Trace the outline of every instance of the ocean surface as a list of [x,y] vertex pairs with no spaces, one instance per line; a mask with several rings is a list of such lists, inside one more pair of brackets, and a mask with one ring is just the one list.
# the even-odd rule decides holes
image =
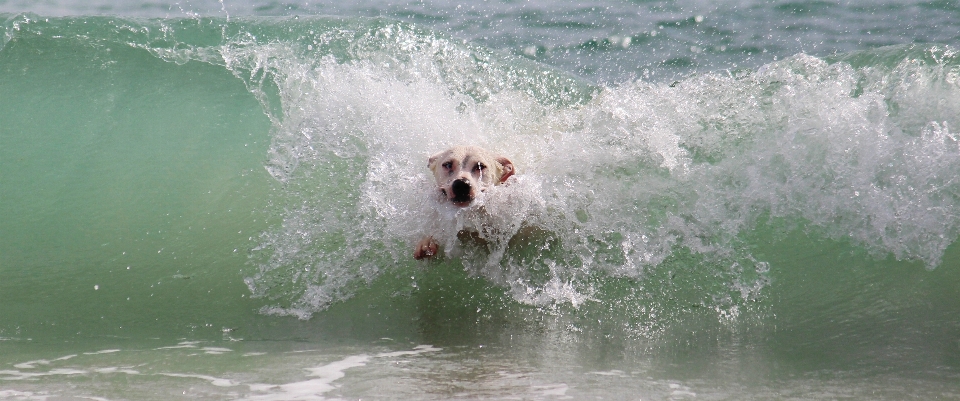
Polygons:
[[[363,1],[357,2],[0,0],[0,400],[455,400],[849,400],[960,399],[960,5],[955,1],[760,1]],[[479,145],[511,159],[519,173],[463,210],[439,203],[426,158],[454,144]],[[434,261],[414,261],[413,244],[426,232],[436,232],[446,252]],[[462,227],[481,227],[483,241],[459,241],[455,233]]]

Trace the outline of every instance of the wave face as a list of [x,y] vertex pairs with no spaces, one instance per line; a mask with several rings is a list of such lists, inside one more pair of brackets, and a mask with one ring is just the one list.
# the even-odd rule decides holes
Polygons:
[[[266,232],[257,252],[264,261],[247,283],[254,295],[286,299],[263,312],[306,317],[345,297],[392,265],[409,263],[410,245],[424,233],[434,232],[467,271],[508,289],[514,300],[535,305],[578,304],[597,297],[598,283],[613,277],[646,281],[682,258],[700,275],[712,277],[698,303],[725,310],[756,299],[769,281],[769,263],[751,252],[750,232],[768,226],[790,231],[796,226],[833,240],[849,241],[874,256],[918,261],[931,269],[941,264],[945,249],[956,240],[958,141],[949,126],[957,111],[957,60],[953,50],[934,46],[894,47],[825,60],[801,54],[751,71],[701,75],[668,84],[638,81],[610,87],[587,85],[539,65],[505,57],[400,24],[368,21],[347,33],[309,33],[293,46],[274,42],[223,51],[228,67],[254,77],[271,76],[279,104],[265,107],[277,110],[267,169],[284,186],[281,228]],[[522,172],[512,184],[489,191],[478,207],[456,211],[436,203],[425,161],[430,154],[461,142],[479,145],[510,157]],[[482,227],[483,246],[460,246],[455,234],[461,227]],[[543,230],[542,237],[514,247],[509,240],[527,225]]]
[[[470,310],[475,301],[455,293],[488,298],[481,306],[572,318],[575,330],[602,331],[614,328],[629,338],[651,338],[688,327],[690,315],[720,323],[776,319],[799,330],[811,309],[856,295],[860,308],[835,312],[887,325],[912,321],[900,315],[921,305],[938,304],[931,321],[947,321],[958,305],[948,287],[929,287],[929,280],[956,283],[956,243],[960,228],[960,61],[954,48],[938,45],[891,46],[821,58],[801,53],[754,69],[697,74],[671,82],[632,80],[615,85],[592,84],[531,60],[458,40],[413,24],[382,19],[332,17],[133,19],[106,17],[54,18],[19,15],[6,18],[0,50],[0,152],[2,185],[2,233],[4,321],[0,337],[53,333],[195,332],[256,320],[249,311],[308,319],[356,297],[366,301],[385,288],[398,300],[407,299],[428,282],[450,290],[455,304]],[[425,162],[430,155],[456,143],[478,145],[510,158],[520,171],[509,184],[492,188],[472,207],[454,210],[439,203]],[[426,263],[412,261],[412,244],[429,232],[446,246],[443,260]],[[461,242],[456,232],[474,226],[483,242]]]

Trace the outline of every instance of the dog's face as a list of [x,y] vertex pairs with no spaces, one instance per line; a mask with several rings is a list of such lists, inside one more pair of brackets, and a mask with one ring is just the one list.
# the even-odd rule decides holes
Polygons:
[[469,206],[480,192],[491,186],[500,184],[507,180],[515,171],[513,164],[504,157],[495,155],[481,148],[470,146],[457,146],[436,154],[429,158],[428,167],[433,173],[440,191],[446,199],[456,206],[461,207]]

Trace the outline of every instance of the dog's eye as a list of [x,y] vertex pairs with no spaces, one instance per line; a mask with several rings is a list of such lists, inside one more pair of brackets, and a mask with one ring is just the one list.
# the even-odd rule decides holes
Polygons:
[[442,164],[442,167],[446,169],[452,169],[453,163],[449,161]]
[[480,163],[479,163],[475,166],[475,170],[477,170],[482,171],[486,169],[486,167],[484,164]]

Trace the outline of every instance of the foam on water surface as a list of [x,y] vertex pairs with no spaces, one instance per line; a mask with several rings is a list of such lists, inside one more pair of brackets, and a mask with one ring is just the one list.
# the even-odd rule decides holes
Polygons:
[[[1,230],[0,398],[203,399],[466,398],[780,398],[928,398],[957,392],[957,290],[958,62],[950,45],[884,46],[826,57],[782,52],[761,67],[686,74],[677,79],[627,77],[612,83],[587,82],[527,58],[434,32],[419,24],[351,17],[125,19],[110,17],[43,18],[5,15],[0,63],[0,95],[1,218],[17,230]],[[446,146],[476,144],[512,159],[520,173],[462,210],[438,202],[425,159]],[[639,48],[673,38],[670,29],[702,29],[714,16],[670,24],[656,39],[618,34],[618,49],[581,49],[591,54]],[[411,245],[427,233],[436,235],[446,251],[440,261],[414,262]],[[461,240],[458,230],[477,229],[476,239]]]
[[[626,81],[615,85],[591,85],[550,68],[432,32],[415,25],[386,20],[329,17],[265,19],[256,23],[211,18],[147,21],[98,18],[92,27],[78,19],[41,19],[26,14],[7,20],[5,39],[11,41],[43,36],[98,46],[141,49],[162,60],[183,66],[198,62],[224,69],[244,83],[272,123],[265,167],[276,183],[268,210],[280,221],[261,234],[252,256],[257,271],[245,280],[254,296],[280,300],[261,311],[304,318],[348,297],[395,265],[408,264],[411,244],[427,233],[437,234],[449,255],[471,273],[508,289],[515,300],[536,305],[581,304],[595,298],[598,276],[639,280],[662,273],[665,262],[691,254],[703,275],[717,277],[717,287],[703,297],[744,302],[757,297],[767,283],[768,263],[752,254],[743,235],[766,223],[802,228],[834,240],[849,240],[877,257],[916,260],[933,269],[957,237],[957,136],[949,130],[958,111],[958,65],[953,48],[935,45],[890,47],[826,59],[801,54],[753,69],[698,74],[673,82]],[[425,164],[426,156],[454,144],[475,144],[510,158],[521,172],[507,184],[490,190],[472,207],[457,211],[438,203]],[[463,228],[478,229],[484,244],[461,244],[455,235]],[[531,226],[538,232],[523,244],[509,241]]]
[[239,344],[237,349],[258,350],[255,355],[244,356],[238,353],[212,355],[193,352],[203,347],[218,347],[222,344],[203,342],[189,348],[164,346],[153,349],[127,348],[107,353],[90,352],[70,358],[50,357],[49,365],[0,370],[0,400],[46,400],[69,399],[112,400],[136,398],[142,400],[191,398],[237,400],[331,400],[359,398],[436,399],[464,398],[552,400],[603,397],[638,399],[708,399],[733,397],[760,399],[785,396],[823,398],[835,397],[896,399],[910,394],[936,397],[951,392],[951,386],[930,378],[919,380],[891,375],[871,376],[853,384],[825,373],[782,379],[773,386],[755,385],[730,388],[728,381],[734,376],[743,383],[751,380],[731,373],[691,380],[663,377],[662,372],[646,363],[629,362],[618,365],[621,369],[592,370],[558,343],[540,350],[553,357],[551,366],[540,366],[507,349],[495,348],[446,349],[428,345],[379,347],[364,347],[367,352],[358,353],[356,348],[325,345],[320,349],[300,349],[306,344],[252,343]]
[[[126,375],[126,381],[153,387],[155,381],[173,380],[176,387],[181,385],[190,389],[191,396],[210,396],[218,398],[253,400],[313,400],[336,399],[340,397],[327,398],[325,394],[340,387],[335,382],[345,377],[349,370],[367,365],[367,363],[383,359],[399,364],[426,353],[439,352],[443,349],[427,345],[419,345],[407,350],[385,351],[370,355],[362,354],[345,356],[338,360],[323,364],[303,367],[301,376],[305,379],[271,384],[249,380],[249,374],[238,374],[229,370],[219,373],[225,377],[189,372],[190,367],[204,371],[209,363],[217,364],[216,357],[232,349],[192,342],[146,350],[138,349],[110,350],[18,363],[13,370],[0,370],[0,378],[6,385],[0,392],[0,400],[45,400],[63,396],[100,400],[115,399],[85,394],[111,394],[110,390],[96,384],[81,384],[69,389],[57,389],[53,386],[43,390],[45,380],[86,382],[111,381],[119,375]],[[305,352],[261,352],[240,356],[243,362],[230,358],[235,364],[262,363],[281,363],[285,354],[305,354],[297,359],[285,358],[296,365],[306,363],[317,357],[321,359],[330,357],[316,350]],[[143,399],[167,399],[174,394],[166,390],[151,394],[148,388]],[[182,363],[172,365],[167,362],[183,358],[193,359],[186,368]],[[137,359],[136,366],[109,366],[110,363],[121,363]],[[151,363],[139,358],[145,352],[154,358]],[[197,388],[193,385],[208,383],[211,388]],[[211,349],[221,350],[215,353],[203,352]],[[124,397],[129,394],[122,391],[116,394]],[[20,390],[6,389],[7,385]],[[178,396],[188,395],[184,392]]]
[[[930,269],[939,266],[944,250],[957,239],[957,183],[953,178],[960,167],[960,146],[950,128],[958,110],[957,57],[951,48],[900,47],[877,51],[900,54],[901,60],[889,65],[853,66],[801,54],[751,71],[703,74],[672,83],[628,82],[614,86],[578,89],[559,103],[537,94],[570,90],[563,80],[536,78],[554,73],[504,59],[477,60],[474,50],[447,39],[414,35],[396,26],[378,28],[345,57],[312,57],[307,62],[290,55],[262,69],[274,75],[280,106],[267,104],[266,109],[280,109],[267,168],[284,186],[278,207],[284,208],[282,228],[265,233],[260,249],[269,255],[247,284],[257,296],[282,296],[292,303],[265,308],[263,312],[304,317],[352,294],[357,283],[368,282],[392,265],[408,261],[412,242],[430,232],[469,271],[508,288],[520,302],[579,304],[592,297],[592,277],[602,275],[640,279],[682,250],[699,256],[704,271],[726,283],[728,294],[710,294],[739,303],[756,298],[764,287],[769,266],[749,252],[741,234],[771,220],[803,227],[834,239],[848,239],[876,256],[921,261]],[[438,203],[425,163],[428,155],[456,144],[478,145],[510,158],[521,172],[507,184],[491,189],[471,207],[458,210]],[[509,243],[525,227],[537,227],[543,234],[522,247]],[[464,229],[479,231],[483,246],[462,245],[455,234]],[[295,289],[274,290],[274,283],[293,281]],[[241,49],[248,54],[261,54],[258,46]],[[932,92],[941,98],[933,104],[928,99]]]

